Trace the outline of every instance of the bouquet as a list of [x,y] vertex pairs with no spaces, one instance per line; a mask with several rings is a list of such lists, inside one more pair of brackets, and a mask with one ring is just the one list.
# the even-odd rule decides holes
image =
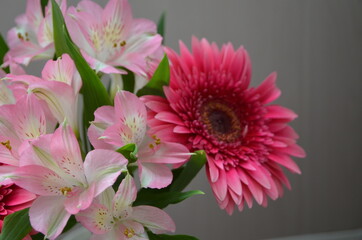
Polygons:
[[[253,202],[266,206],[269,197],[274,200],[282,196],[284,186],[291,187],[282,167],[294,173],[301,173],[291,156],[302,158],[306,154],[296,142],[299,135],[287,124],[298,116],[292,110],[271,103],[282,94],[275,84],[277,73],[271,73],[259,87],[250,87],[251,64],[247,51],[242,47],[235,49],[231,43],[220,46],[205,39],[192,38],[192,51],[180,41],[180,54],[163,45],[164,15],[157,26],[151,20],[134,18],[128,0],[109,0],[104,8],[89,0],[81,0],[77,6],[67,6],[66,0],[27,0],[26,13],[16,18],[16,26],[9,31],[6,40],[0,37],[0,165],[1,239],[64,239],[85,231],[91,239],[150,239],[156,240],[197,239],[191,236],[171,234],[176,228],[172,218],[162,209],[204,192],[198,190],[188,191],[184,190],[203,167],[218,205],[231,215],[236,207],[241,212],[245,206],[252,207]],[[46,60],[41,76],[31,76],[22,67],[38,59]]]

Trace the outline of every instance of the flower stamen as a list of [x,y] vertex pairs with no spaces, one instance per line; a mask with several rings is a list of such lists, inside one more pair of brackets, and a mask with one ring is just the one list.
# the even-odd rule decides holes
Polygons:
[[72,192],[72,188],[66,187],[64,187],[60,189],[60,193],[61,191],[62,195],[66,196],[70,195],[68,194]]
[[1,144],[11,151],[12,149],[10,142],[10,140],[8,140],[4,142],[1,142]]
[[135,232],[133,228],[126,228],[123,233],[124,233],[124,235],[128,238],[132,238],[135,234]]

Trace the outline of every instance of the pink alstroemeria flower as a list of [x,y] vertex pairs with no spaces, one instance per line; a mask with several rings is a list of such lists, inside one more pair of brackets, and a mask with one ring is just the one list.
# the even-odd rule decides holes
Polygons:
[[10,74],[6,76],[13,84],[18,86],[19,90],[22,86],[24,94],[27,92],[32,92],[40,99],[44,100],[48,105],[51,112],[60,124],[66,119],[73,129],[77,132],[77,106],[79,91],[82,84],[80,76],[75,67],[73,60],[67,54],[63,54],[61,57],[54,61],[52,60],[47,61],[42,72],[42,78],[29,75],[16,75]]
[[141,240],[148,239],[144,227],[146,227],[153,232],[160,233],[168,231],[173,232],[175,231],[175,224],[169,215],[162,210],[151,206],[142,206],[132,207],[132,203],[136,200],[137,190],[134,181],[128,173],[126,178],[122,181],[116,194],[112,188],[109,188],[101,194],[87,210],[83,211],[76,215],[77,220],[80,221],[83,226],[93,233],[91,240],[101,240],[105,239],[110,240]]
[[91,66],[98,71],[106,73],[118,73],[125,74],[126,72],[115,67],[121,66],[124,67],[139,75],[146,75],[147,63],[146,58],[154,53],[161,47],[162,37],[156,33],[156,26],[152,21],[145,19],[134,19],[132,15],[132,11],[127,0],[110,0],[104,9],[94,2],[87,0],[82,0],[76,8],[70,7],[67,13],[70,17],[67,22],[68,29],[72,38],[81,49],[83,54]]
[[[48,120],[45,114],[45,109],[47,109],[45,102],[38,99],[32,94],[29,94],[24,96],[15,103],[13,104],[7,104],[0,106],[0,163],[5,165],[0,165],[0,175],[5,177],[18,167],[20,155],[22,150],[28,142],[34,140],[47,133],[53,132],[55,127],[55,123],[52,119]],[[11,91],[7,89],[9,101],[15,101]],[[1,177],[0,181],[3,180]]]
[[[6,55],[4,65],[8,66],[12,61],[21,64],[28,65],[32,59],[51,59],[53,56],[55,51],[54,46],[52,17],[51,15],[50,2],[45,10],[45,17],[43,14],[41,6],[41,1],[37,0],[27,0],[26,12],[16,18],[16,22],[17,26],[8,31],[7,40],[10,50]],[[66,0],[61,0],[61,7],[63,14],[66,9]],[[56,1],[60,3],[60,0]]]
[[29,212],[31,224],[35,230],[43,233],[48,238],[53,240],[61,233],[71,214],[76,214],[80,211],[89,207],[94,198],[115,182],[118,176],[125,168],[127,161],[122,155],[114,151],[101,149],[92,151],[88,153],[83,164],[78,143],[72,129],[68,126],[62,124],[53,134],[45,135],[30,143],[29,147],[25,149],[20,159],[20,167],[15,172],[13,181],[22,188],[39,195],[31,207]]
[[142,187],[161,188],[168,186],[172,180],[172,173],[166,164],[181,164],[188,160],[191,154],[185,146],[177,143],[165,142],[155,135],[150,136],[146,134],[147,126],[147,113],[144,103],[135,95],[126,91],[121,91],[116,94],[114,101],[114,107],[108,106],[102,106],[95,111],[95,119],[92,123],[88,131],[88,135],[92,145],[96,148],[113,149],[117,149],[127,144],[133,143],[137,145],[138,149],[137,160]]

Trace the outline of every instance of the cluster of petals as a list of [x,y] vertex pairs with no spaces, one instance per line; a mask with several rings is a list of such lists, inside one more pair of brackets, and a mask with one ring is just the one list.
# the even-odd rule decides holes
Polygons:
[[[155,23],[147,19],[133,18],[132,10],[127,0],[110,0],[106,5],[104,9],[95,2],[88,0],[83,0],[75,7],[72,6],[67,8],[66,0],[58,0],[66,22],[71,38],[80,48],[84,56],[93,69],[106,73],[128,74],[118,67],[122,67],[134,72],[137,76],[148,77],[154,66],[158,63],[163,54],[162,45],[162,37],[157,34],[157,28]],[[27,5],[26,12],[16,19],[17,26],[9,30],[7,38],[10,49],[5,58],[5,66],[15,63],[28,65],[30,61],[37,59],[51,59],[54,55],[55,50],[54,48],[53,27],[50,1],[43,14],[41,1],[35,0],[27,0]]]
[[91,66],[98,71],[106,73],[119,73],[126,74],[124,70],[116,68],[120,66],[129,69],[137,75],[147,75],[148,63],[147,59],[157,53],[161,47],[162,37],[157,34],[156,25],[151,20],[133,18],[131,8],[127,0],[110,0],[106,5],[104,9],[94,2],[87,0],[83,0],[75,7],[70,7],[67,12],[69,17],[68,26],[70,34],[75,43],[81,48],[83,54]]
[[36,197],[36,195],[25,190],[14,184],[10,183],[11,184],[1,185],[0,188],[0,233],[2,228],[4,219],[7,216],[17,211],[30,207],[33,201]]
[[88,208],[91,204],[93,199],[114,183],[121,172],[125,170],[128,161],[120,154],[114,151],[100,149],[91,151],[86,155],[84,164],[82,158],[78,143],[73,131],[70,126],[63,124],[52,134],[41,135],[37,140],[33,140],[20,156],[19,166],[14,173],[13,180],[17,185],[33,193],[39,195],[32,205],[29,212],[30,220],[32,227],[36,230],[43,233],[46,237],[52,240],[56,238],[62,231],[66,224],[70,216]]
[[102,106],[95,111],[95,119],[92,123],[88,131],[89,138],[93,146],[97,149],[117,149],[127,144],[133,143],[138,147],[137,161],[141,183],[141,187],[160,188],[168,186],[172,180],[172,173],[167,164],[173,164],[177,165],[182,164],[187,161],[190,156],[189,150],[181,144],[168,142],[163,141],[163,138],[156,135],[149,135],[147,132],[147,112],[144,103],[135,95],[126,91],[119,91],[114,98],[114,107],[110,106]]
[[210,44],[207,40],[192,39],[192,52],[181,42],[179,55],[169,48],[166,51],[171,63],[171,78],[169,87],[164,87],[166,98],[155,96],[145,96],[144,100],[149,110],[149,123],[152,133],[168,141],[183,143],[192,151],[199,149],[205,150],[207,155],[206,172],[214,194],[221,208],[231,214],[236,206],[241,211],[246,203],[251,208],[254,199],[259,205],[267,206],[267,195],[273,200],[283,195],[283,184],[290,189],[290,184],[281,167],[282,166],[294,173],[300,173],[300,170],[290,156],[305,157],[305,151],[295,143],[299,135],[287,124],[298,116],[285,107],[269,104],[280,96],[280,90],[275,86],[276,74],[272,73],[256,88],[249,88],[251,76],[251,66],[249,57],[243,46],[235,51],[232,44],[224,44],[220,50],[215,43]]
[[[4,76],[0,83],[0,170],[1,185],[5,190],[8,186],[10,193],[12,189],[21,194],[8,194],[7,199],[4,203],[8,202],[12,204],[19,202],[18,210],[31,206],[32,201],[28,201],[31,195],[33,200],[39,191],[23,186],[23,184],[32,184],[32,181],[23,180],[17,175],[21,169],[26,170],[32,169],[32,166],[24,168],[24,165],[28,164],[34,154],[37,153],[42,157],[47,156],[41,154],[50,151],[46,146],[48,145],[57,122],[62,122],[66,119],[75,119],[75,109],[71,107],[75,105],[76,101],[75,97],[81,86],[81,81],[73,62],[67,54],[55,61],[50,60],[46,64],[42,73],[42,78],[38,78],[34,76],[27,75],[22,71],[15,71],[11,74]],[[52,232],[51,227],[47,228],[41,227],[35,223],[34,228],[44,233]],[[38,151],[28,152],[38,144],[45,145],[39,147]],[[70,143],[78,146],[78,142],[74,141]],[[63,100],[68,101],[68,106]],[[34,203],[35,207],[39,198]],[[39,169],[34,169],[40,173]],[[44,207],[40,204],[39,208]],[[12,208],[9,208],[9,214]]]
[[28,93],[32,93],[39,99],[47,103],[50,112],[48,115],[53,116],[61,124],[66,118],[67,121],[76,132],[77,130],[77,104],[79,92],[82,85],[81,79],[73,61],[66,53],[56,60],[48,60],[45,65],[42,71],[42,77],[40,78],[35,76],[23,74],[8,74],[6,77],[17,91],[21,95],[25,95]]
[[[42,10],[41,1],[37,0],[27,0],[26,12],[16,18],[16,22],[17,26],[8,31],[7,40],[10,49],[5,57],[5,66],[15,63],[28,65],[31,60],[36,59],[51,59],[53,56],[55,51],[54,46],[52,17],[51,12],[50,3],[46,6],[44,14]],[[61,8],[64,13],[66,9],[66,0],[61,1],[59,0],[56,2],[61,2]]]
[[148,239],[144,227],[155,233],[160,233],[168,231],[173,232],[175,231],[175,224],[168,214],[162,210],[151,206],[139,206],[133,207],[132,204],[136,200],[137,190],[133,179],[128,173],[119,186],[117,193],[114,192],[113,188],[109,188],[98,197],[89,208],[84,211],[81,211],[76,217],[78,221],[90,231],[93,233],[91,240],[100,240],[104,239],[111,240],[144,240]]

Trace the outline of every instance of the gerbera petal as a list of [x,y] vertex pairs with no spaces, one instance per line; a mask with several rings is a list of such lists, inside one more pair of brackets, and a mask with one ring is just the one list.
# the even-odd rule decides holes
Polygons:
[[209,156],[207,158],[208,162],[207,160],[208,165],[206,166],[208,166],[208,170],[210,175],[210,178],[211,182],[216,182],[218,180],[219,176],[219,171],[218,166],[217,168],[213,161],[215,160],[213,159]]
[[213,191],[219,200],[222,201],[225,199],[227,192],[227,184],[226,175],[225,171],[219,171],[219,179],[215,183],[211,183],[211,184]]
[[177,115],[174,114],[170,112],[161,112],[157,114],[156,113],[155,118],[163,121],[166,122],[177,124],[181,126],[185,125],[184,124]]
[[273,153],[275,154],[269,154],[269,159],[285,167],[294,173],[301,174],[301,170],[300,169],[297,165],[288,155],[284,154],[279,154]]
[[289,155],[301,158],[304,158],[306,155],[306,153],[303,148],[296,144],[292,144],[285,148],[279,149],[279,151]]
[[236,170],[232,168],[228,171],[226,171],[226,177],[228,186],[237,194],[240,195],[242,194],[242,184],[241,184],[239,176]]
[[29,203],[27,204],[30,206],[33,200],[36,199],[36,195],[30,192],[25,190],[25,189],[18,188],[14,190],[11,195],[11,198],[6,198],[5,200],[1,200],[8,206],[12,206],[15,207],[18,205]]
[[297,114],[296,114],[291,110],[278,105],[271,105],[266,107],[267,111],[268,111],[265,115],[266,118],[275,119],[285,119],[289,121],[294,120],[297,116]]

